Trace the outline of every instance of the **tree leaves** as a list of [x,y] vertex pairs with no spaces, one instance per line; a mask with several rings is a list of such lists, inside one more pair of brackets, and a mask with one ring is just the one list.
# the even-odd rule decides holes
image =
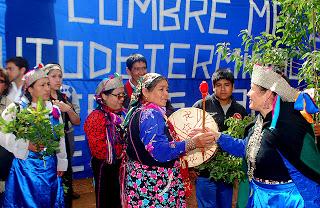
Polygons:
[[36,146],[39,151],[41,146],[44,146],[44,150],[42,151],[42,155],[52,155],[59,151],[59,142],[60,138],[64,135],[64,124],[59,124],[52,126],[50,121],[49,116],[50,111],[45,108],[41,99],[40,98],[35,109],[30,106],[28,108],[22,109],[16,113],[16,118],[11,121],[5,121],[1,116],[0,121],[0,126],[2,131],[6,133],[13,133],[17,139],[21,139],[28,140]]
[[[230,43],[219,44],[216,46],[225,48],[218,50],[222,53],[222,59],[229,59],[232,61],[236,62],[236,69],[238,72],[243,64],[244,66],[243,73],[251,72],[253,65],[257,63],[266,66],[275,66],[281,68],[285,68],[291,64],[290,62],[294,60],[297,64],[292,67],[298,69],[299,82],[305,82],[308,88],[313,87],[315,88],[315,100],[318,106],[320,103],[320,95],[319,97],[320,82],[319,78],[320,72],[320,61],[319,50],[316,43],[320,38],[320,0],[312,0],[308,1],[302,0],[278,0],[273,3],[279,6],[278,19],[276,23],[275,34],[262,33],[254,38],[247,30],[241,30],[239,35],[242,39],[243,52],[240,49],[240,54],[236,57],[233,52],[235,50],[230,48]],[[251,48],[252,54],[247,53]]]

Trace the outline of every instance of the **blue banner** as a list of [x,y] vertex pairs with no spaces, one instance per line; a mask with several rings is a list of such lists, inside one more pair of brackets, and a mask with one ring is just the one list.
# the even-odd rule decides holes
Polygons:
[[[76,152],[74,156],[73,166],[76,178],[91,176],[90,155],[82,126],[93,106],[93,95],[98,82],[110,73],[119,72],[127,80],[125,61],[127,56],[133,53],[142,53],[148,61],[148,71],[159,73],[169,78],[170,95],[172,103],[176,108],[189,107],[201,97],[198,87],[202,80],[206,80],[211,83],[210,78],[215,69],[228,67],[234,71],[234,64],[227,61],[222,61],[220,55],[216,53],[216,44],[220,42],[230,42],[233,47],[241,47],[241,40],[238,36],[241,29],[248,29],[251,34],[256,35],[264,31],[274,32],[273,26],[276,19],[274,12],[277,6],[270,1],[258,0],[240,0],[236,1],[226,0],[96,0],[89,1],[61,0],[34,0],[30,1],[18,0],[0,0],[0,56],[0,65],[4,66],[5,59],[14,56],[24,56],[32,67],[38,63],[58,62],[64,69],[64,82],[74,87],[80,99],[81,113],[81,126],[76,127]],[[242,105],[247,106],[246,92],[249,87],[249,78],[241,73],[234,72],[236,77],[235,88],[235,97]],[[209,84],[211,92],[213,87]]]

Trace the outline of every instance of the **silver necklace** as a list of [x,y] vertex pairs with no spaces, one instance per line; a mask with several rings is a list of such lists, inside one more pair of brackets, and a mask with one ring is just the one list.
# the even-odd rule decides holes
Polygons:
[[255,122],[253,133],[250,137],[248,143],[246,150],[246,157],[248,166],[248,170],[247,172],[249,180],[250,181],[252,180],[254,173],[255,168],[256,170],[256,157],[261,146],[262,137],[263,133],[262,131],[263,123],[263,119],[261,115],[259,114],[257,117],[256,124]]

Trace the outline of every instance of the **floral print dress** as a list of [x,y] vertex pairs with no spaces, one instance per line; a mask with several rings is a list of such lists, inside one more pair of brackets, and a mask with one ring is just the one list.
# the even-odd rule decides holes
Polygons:
[[[139,119],[139,129],[133,128],[133,131],[139,131],[140,138],[135,138],[140,140],[144,146],[143,152],[144,151],[151,155],[155,162],[155,164],[170,162],[171,166],[169,167],[158,165],[147,165],[138,160],[135,160],[129,157],[126,167],[127,174],[125,184],[125,193],[127,206],[128,208],[141,207],[186,207],[185,196],[185,191],[180,171],[179,156],[185,153],[185,142],[180,142],[174,141],[171,137],[166,134],[167,127],[164,117],[165,111],[161,108],[153,104],[147,104],[142,107]],[[143,156],[140,151],[136,151],[137,158]],[[133,138],[129,138],[128,144],[130,145],[130,140],[135,139]],[[132,128],[130,124],[128,128]]]

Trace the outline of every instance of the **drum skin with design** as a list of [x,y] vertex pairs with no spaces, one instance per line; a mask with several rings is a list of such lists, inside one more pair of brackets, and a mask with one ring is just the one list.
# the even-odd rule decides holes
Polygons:
[[[203,113],[202,109],[191,107],[189,108],[182,108],[173,113],[168,119],[173,125],[178,137],[181,141],[185,140],[189,138],[189,133],[195,128],[202,128],[202,121]],[[201,164],[209,159],[213,156],[217,149],[217,145],[214,144],[210,146],[205,148],[198,148],[194,150],[187,153],[186,158],[189,167],[195,167]],[[207,112],[205,112],[205,127],[210,129],[214,131],[218,131],[218,127],[215,121],[211,115]]]

